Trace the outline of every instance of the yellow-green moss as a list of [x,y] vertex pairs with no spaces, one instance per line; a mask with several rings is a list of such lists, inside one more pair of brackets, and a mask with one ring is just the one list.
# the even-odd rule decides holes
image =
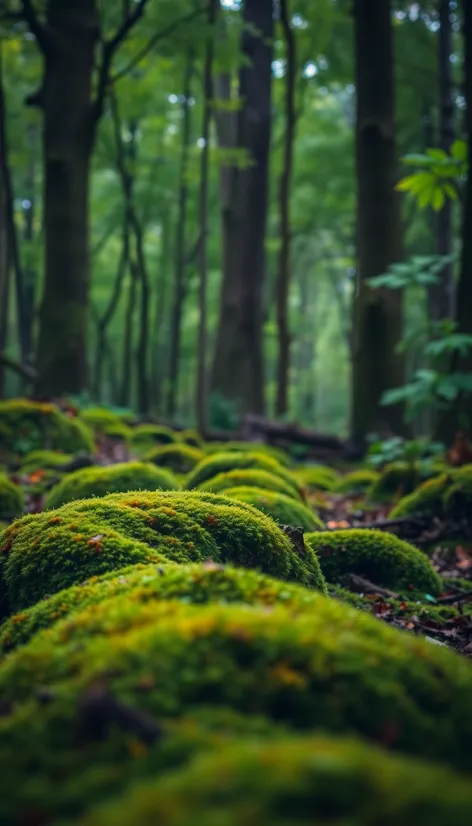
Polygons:
[[[125,594],[134,601],[143,603],[161,600],[177,599],[197,604],[237,602],[270,606],[281,604],[295,613],[316,609],[318,604],[318,592],[272,578],[251,570],[234,568],[210,562],[189,565],[152,565],[138,564],[102,575],[93,577],[75,586],[68,588],[41,600],[32,607],[5,620],[0,629],[0,650],[7,651],[27,642],[39,631],[50,627],[76,610],[82,610],[118,595]],[[320,571],[319,591],[325,592],[324,578]]]
[[205,445],[205,453],[210,454],[225,452],[258,452],[273,458],[283,466],[289,468],[293,467],[293,460],[287,452],[280,448],[262,443],[256,442],[230,441],[226,442],[207,442]]
[[243,469],[239,470],[231,470],[220,473],[200,485],[198,489],[204,491],[218,493],[226,492],[228,489],[241,486],[255,488],[282,493],[291,498],[300,501],[301,497],[299,493],[286,481],[275,473],[263,470],[253,469]]
[[137,449],[149,450],[153,446],[169,444],[179,441],[179,434],[169,427],[165,426],[150,424],[142,424],[136,426],[132,429],[131,438],[132,445]]
[[81,499],[96,496],[103,496],[109,493],[139,490],[165,490],[178,489],[178,483],[169,471],[144,462],[129,462],[113,465],[89,467],[72,472],[65,477],[56,485],[52,488],[47,497],[45,507],[49,509],[56,508],[75,499]]
[[60,470],[72,461],[74,455],[47,450],[36,450],[30,452],[23,458],[20,471],[22,473],[31,473],[38,470]]
[[338,472],[329,467],[321,465],[315,465],[311,466],[305,466],[297,469],[295,474],[304,487],[311,491],[328,491],[332,490],[339,480],[340,476]]
[[325,529],[324,523],[306,506],[292,497],[276,491],[247,486],[239,486],[225,490],[226,496],[250,504],[268,515],[280,524],[300,528],[308,532]]
[[36,449],[60,450],[69,453],[82,451],[93,452],[93,442],[91,434],[88,428],[80,419],[67,415],[60,411],[58,407],[51,403],[34,402],[27,399],[14,399],[0,402],[0,446],[5,448],[11,455],[25,455]]
[[80,822],[80,826],[146,826],[153,824],[164,826],[306,826],[310,824],[337,824],[347,826],[469,826],[472,807],[472,789],[468,780],[443,767],[432,766],[428,763],[391,755],[380,749],[357,741],[323,737],[297,738],[287,736],[268,741],[244,739],[195,758],[190,765],[163,778],[159,775],[124,792],[107,804],[87,814]]
[[282,466],[274,459],[258,451],[248,452],[230,451],[211,455],[197,465],[189,475],[186,486],[189,490],[196,488],[219,474],[234,470],[243,470],[254,469],[265,471],[281,478],[294,490],[301,496],[303,492],[303,488],[292,473]]
[[203,450],[205,446],[204,440],[196,429],[186,429],[180,432],[180,439],[183,443]]
[[463,516],[470,512],[472,501],[472,465],[467,465],[457,469],[452,469],[421,484],[409,495],[400,500],[391,513],[392,518],[418,515],[442,518]]
[[412,492],[421,480],[435,475],[435,471],[428,466],[418,463],[410,463],[399,461],[386,465],[380,474],[366,493],[370,501],[378,503],[390,503]]
[[8,521],[18,516],[22,513],[24,506],[24,497],[23,492],[20,486],[12,482],[6,475],[0,474],[0,520]]
[[442,590],[442,583],[427,557],[415,547],[393,535],[382,531],[365,529],[347,529],[306,534],[306,543],[317,553],[321,568],[328,582],[341,583],[350,573],[362,576],[378,585],[400,591],[414,591],[436,595]]
[[85,409],[81,412],[80,417],[96,435],[107,435],[110,429],[114,430],[118,429],[118,432],[131,432],[117,414],[105,408],[96,407]]
[[332,489],[336,493],[357,495],[364,494],[378,481],[380,474],[375,470],[367,469],[361,469],[348,473],[337,482]]
[[154,448],[144,456],[145,460],[161,467],[165,467],[170,469],[174,472],[182,474],[187,474],[204,458],[205,454],[200,449],[184,444],[172,444]]

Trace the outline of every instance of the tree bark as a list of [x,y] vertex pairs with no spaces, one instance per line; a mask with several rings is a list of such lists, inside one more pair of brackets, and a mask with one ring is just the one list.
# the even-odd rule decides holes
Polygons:
[[283,166],[280,183],[279,201],[280,205],[280,245],[277,282],[277,303],[278,344],[277,387],[276,412],[277,416],[284,416],[288,409],[290,356],[291,336],[289,326],[288,300],[291,270],[290,253],[291,249],[290,196],[293,162],[293,149],[296,122],[295,101],[295,79],[296,66],[295,37],[290,22],[287,0],[280,0],[280,17],[286,45],[285,129],[283,159]]
[[[452,30],[450,0],[438,0],[438,11],[440,25],[438,39],[439,106],[439,147],[449,153],[454,138],[454,127],[453,118],[454,114],[453,95],[452,66],[450,58],[453,50],[452,41]],[[454,313],[454,291],[453,268],[452,264],[447,264],[441,272],[439,283],[430,287],[429,294],[429,315],[434,320],[440,320],[446,318],[452,318]],[[450,255],[452,248],[452,217],[453,203],[448,197],[443,207],[437,215],[437,255]]]
[[212,389],[228,399],[232,399],[240,405],[241,411],[264,412],[263,325],[263,300],[265,260],[264,247],[268,200],[268,177],[271,123],[271,77],[273,25],[273,0],[245,0],[243,8],[242,64],[239,74],[239,98],[242,105],[235,118],[235,131],[223,129],[221,117],[219,131],[222,148],[241,148],[252,162],[244,168],[228,164],[222,169],[221,206],[223,256],[223,277],[218,328],[213,368]]
[[133,336],[135,309],[136,309],[137,287],[139,277],[135,261],[130,261],[130,278],[127,308],[126,308],[123,344],[122,378],[120,398],[120,405],[126,408],[129,404],[131,398],[132,370]]
[[214,34],[213,29],[216,16],[217,0],[210,0],[208,15],[209,32],[205,58],[203,84],[204,102],[202,132],[203,144],[201,158],[199,205],[200,242],[198,246],[199,294],[199,320],[198,337],[196,403],[197,424],[200,433],[205,434],[207,426],[207,406],[208,398],[207,375],[207,256],[208,206],[209,141],[210,137],[212,85],[212,73],[214,46],[213,41]]
[[183,308],[186,290],[185,276],[186,240],[186,227],[188,192],[188,170],[191,130],[191,110],[190,101],[194,59],[193,49],[188,52],[184,78],[182,110],[182,142],[180,168],[177,223],[175,249],[175,267],[170,337],[170,357],[169,380],[167,402],[167,415],[170,419],[174,416],[178,391],[179,365],[182,319]]
[[[0,142],[0,157],[2,161],[0,165],[0,353],[6,349],[8,337],[8,319],[10,276],[11,270],[10,266],[9,243],[7,212],[7,193],[4,170],[5,162],[5,148]],[[0,141],[5,132],[5,113],[3,87],[3,79],[1,71],[2,63],[2,45],[0,40]],[[4,364],[0,361],[0,399],[4,396],[5,373]]]
[[362,448],[368,433],[403,432],[402,406],[381,407],[381,398],[384,391],[404,383],[403,359],[394,351],[402,333],[402,301],[399,291],[371,289],[367,283],[370,278],[385,272],[390,264],[401,259],[402,254],[399,203],[395,190],[396,174],[395,110],[394,97],[393,53],[390,1],[386,0],[354,0],[357,103],[356,140],[358,280],[354,311],[354,350],[351,433],[354,444]]

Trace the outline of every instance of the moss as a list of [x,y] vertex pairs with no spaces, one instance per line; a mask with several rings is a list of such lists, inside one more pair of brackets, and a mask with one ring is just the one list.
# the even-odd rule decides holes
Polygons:
[[470,508],[472,501],[472,465],[467,465],[460,468],[450,470],[422,483],[408,496],[401,499],[391,512],[392,518],[415,515],[448,518],[460,517],[466,515]]
[[155,448],[145,455],[145,460],[161,467],[166,467],[177,473],[186,474],[192,470],[204,457],[204,453],[200,449],[184,444],[173,444]]
[[36,450],[29,453],[23,458],[20,473],[31,473],[38,470],[59,470],[71,462],[74,457],[70,454],[66,454],[49,450]]
[[231,470],[218,474],[199,486],[199,490],[217,493],[226,492],[227,489],[241,486],[257,488],[269,491],[279,492],[288,496],[292,499],[300,500],[300,496],[294,488],[282,478],[276,475],[272,472],[254,469]]
[[58,507],[75,499],[88,498],[94,496],[103,496],[108,493],[135,490],[141,490],[174,489],[178,488],[178,483],[167,470],[158,468],[151,464],[139,462],[130,462],[113,465],[89,467],[72,472],[62,479],[57,485],[53,487],[46,499],[45,507],[49,509]]
[[[91,578],[79,584],[54,594],[6,620],[0,628],[0,650],[9,651],[26,642],[39,631],[50,627],[76,610],[81,610],[100,603],[104,600],[124,594],[137,603],[143,603],[161,600],[178,599],[188,603],[205,604],[209,602],[230,603],[236,602],[269,606],[281,604],[295,613],[316,609],[319,603],[317,591],[274,579],[254,571],[224,566],[211,562],[189,565],[151,565],[139,564]],[[325,592],[326,588],[323,576],[320,571],[320,591]]]
[[81,418],[94,433],[96,437],[106,436],[127,441],[130,439],[132,431],[122,420],[117,414],[105,408],[96,407],[83,410],[80,415]]
[[341,477],[338,473],[330,467],[319,465],[307,466],[297,469],[296,475],[302,484],[311,491],[324,490],[328,491],[332,490]]
[[0,474],[0,520],[8,521],[20,515],[24,507],[24,496],[21,487],[11,481],[6,475]]
[[[319,568],[315,554],[307,546],[301,556],[289,539],[269,517],[250,505],[212,493],[188,492],[179,492],[112,495],[103,500],[138,507],[152,516],[157,509],[166,508],[176,515],[186,514],[212,536],[218,549],[217,561],[261,570],[266,573],[314,587],[318,586]],[[175,536],[180,536],[176,529]]]
[[194,429],[186,429],[180,432],[180,439],[183,443],[196,448],[203,450],[205,446],[204,440],[198,432]]
[[51,403],[34,402],[27,399],[14,399],[0,402],[0,447],[4,447],[12,455],[24,455],[36,449],[59,450],[70,453],[82,451],[93,452],[93,442],[90,431],[84,423],[77,418],[71,417],[61,412],[58,407]]
[[453,823],[457,826],[469,826],[472,807],[472,790],[468,781],[445,768],[406,758],[389,755],[380,749],[357,741],[321,736],[306,738],[286,736],[268,741],[243,739],[218,751],[199,755],[186,767],[164,778],[158,776],[124,792],[116,799],[90,813],[80,822],[81,826],[148,826],[152,823],[164,826],[253,826],[288,826],[335,823],[345,826],[446,826]]
[[276,460],[278,463],[287,468],[293,467],[293,461],[290,455],[282,449],[274,446],[263,443],[255,442],[231,441],[225,442],[207,442],[205,446],[205,450],[207,454],[211,454],[225,452],[242,452],[244,453],[256,451]]
[[344,475],[334,486],[333,490],[335,493],[356,495],[363,494],[377,482],[380,474],[376,471],[368,469],[360,469]]
[[429,560],[421,551],[393,535],[381,531],[366,529],[349,529],[308,534],[305,538],[307,543],[315,552],[319,559],[321,568],[328,582],[333,583],[341,583],[350,574],[356,574],[364,577],[378,585],[400,591],[414,591],[436,595],[442,591],[442,581],[434,570]]
[[111,696],[132,709],[147,712],[165,733],[168,721],[204,708],[212,710],[231,708],[248,719],[261,716],[305,732],[316,730],[355,733],[402,752],[450,762],[467,769],[472,767],[472,712],[470,704],[472,669],[467,661],[422,639],[399,632],[363,613],[320,595],[316,610],[297,615],[282,606],[216,605],[186,605],[180,601],[136,602],[124,593],[72,614],[5,657],[0,669],[0,691],[3,712],[0,722],[0,813],[2,825],[9,822],[8,813],[22,798],[33,765],[35,769],[34,793],[54,810],[61,795],[74,776],[76,797],[82,800],[83,771],[95,768],[95,787],[120,788],[122,766],[130,749],[143,756],[141,771],[145,773],[162,744],[162,738],[153,746],[140,739],[139,730],[120,732],[120,726],[102,727],[101,740],[86,741],[85,721],[81,724],[86,689],[104,685]]
[[266,490],[260,488],[247,486],[240,486],[224,491],[227,496],[252,505],[268,515],[280,524],[295,527],[299,527],[306,531],[324,530],[325,526],[321,520],[306,506],[292,497],[276,491]]
[[194,468],[187,479],[187,488],[192,489],[196,488],[219,474],[234,470],[242,470],[255,469],[265,471],[281,478],[294,490],[302,496],[303,487],[295,478],[293,474],[270,457],[256,451],[250,452],[229,451],[222,453],[216,453],[206,458]]
[[153,446],[171,444],[179,441],[178,433],[169,427],[151,424],[143,424],[135,426],[132,430],[131,437],[132,444],[135,448],[148,450]]
[[378,503],[389,503],[393,500],[397,499],[412,491],[418,483],[420,479],[418,468],[410,463],[398,461],[387,465],[380,473],[380,475],[367,492],[368,498],[370,501]]

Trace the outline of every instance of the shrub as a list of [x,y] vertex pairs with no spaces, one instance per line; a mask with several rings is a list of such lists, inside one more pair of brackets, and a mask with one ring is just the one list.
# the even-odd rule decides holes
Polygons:
[[148,450],[152,446],[171,444],[179,440],[178,433],[169,427],[151,424],[143,424],[133,427],[131,434],[131,440],[132,444],[135,448]]
[[169,468],[175,473],[185,474],[191,471],[204,457],[204,453],[200,449],[184,444],[172,444],[161,447],[153,448],[149,453],[144,456],[145,460],[159,466]]
[[197,487],[218,475],[233,470],[239,470],[256,469],[265,471],[284,479],[296,493],[302,494],[302,487],[291,473],[274,459],[259,452],[248,452],[230,451],[222,453],[216,453],[209,456],[199,463],[189,475],[186,487],[192,489]]
[[[138,564],[89,579],[41,600],[32,607],[5,620],[0,630],[0,650],[11,650],[31,639],[36,632],[50,627],[76,610],[82,610],[113,597],[125,594],[134,601],[144,603],[161,600],[178,599],[188,603],[205,604],[209,602],[230,603],[236,602],[269,606],[281,604],[295,613],[316,609],[319,603],[317,591],[274,579],[255,571],[224,566],[211,562],[189,565],[152,565]],[[320,591],[325,592],[324,578],[320,571]]]
[[240,486],[224,491],[227,496],[252,505],[274,519],[278,524],[301,528],[306,531],[324,530],[324,523],[308,507],[291,497],[278,492],[249,486]]
[[357,495],[366,493],[379,479],[379,472],[368,469],[360,469],[344,475],[334,486],[332,490],[336,493]]
[[81,451],[93,452],[93,441],[90,432],[85,424],[77,418],[72,418],[60,411],[58,407],[50,403],[35,402],[25,399],[14,399],[0,402],[0,447],[4,447],[11,455],[24,455],[35,449],[61,450],[65,452],[73,453]]
[[312,466],[307,466],[297,469],[296,474],[302,485],[311,491],[324,490],[328,491],[332,490],[340,478],[339,473],[328,467],[320,465],[314,465]]
[[243,469],[241,470],[231,470],[218,474],[199,486],[199,490],[217,493],[226,492],[227,489],[242,486],[259,488],[265,490],[278,492],[290,497],[290,498],[300,500],[300,496],[291,485],[282,478],[276,475],[272,472],[255,469]]
[[305,535],[306,542],[317,554],[321,568],[328,582],[340,583],[350,574],[356,574],[364,577],[378,585],[400,591],[413,590],[434,595],[440,593],[442,586],[441,580],[434,570],[429,560],[421,551],[391,534],[377,530],[363,529],[349,529],[327,532],[317,532]]
[[130,462],[112,465],[89,467],[75,471],[69,474],[53,487],[47,497],[45,505],[48,509],[56,508],[75,499],[89,498],[93,496],[103,496],[108,493],[138,490],[177,489],[178,485],[173,476],[166,470],[157,468],[150,464],[139,462]]
[[397,823],[403,826],[468,826],[472,809],[472,790],[465,777],[460,777],[448,769],[387,754],[381,749],[353,740],[333,739],[319,736],[308,738],[282,737],[265,741],[245,739],[196,757],[188,766],[165,777],[156,777],[127,790],[109,803],[89,813],[80,823],[84,826],[147,826],[152,823],[168,826],[206,826],[220,824],[231,826],[303,826],[332,822],[349,826],[388,826]]
[[466,465],[457,469],[451,469],[447,472],[426,481],[420,485],[409,495],[400,500],[391,513],[392,518],[417,515],[445,518],[463,515],[470,511],[472,500],[472,465]]
[[7,476],[0,473],[0,520],[8,521],[20,515],[24,507],[24,496],[21,487],[11,481]]
[[57,470],[59,471],[73,460],[73,455],[47,450],[35,450],[27,454],[23,457],[20,473],[31,473],[40,470]]
[[203,450],[205,446],[204,440],[196,430],[192,429],[186,429],[180,432],[180,439],[183,443]]

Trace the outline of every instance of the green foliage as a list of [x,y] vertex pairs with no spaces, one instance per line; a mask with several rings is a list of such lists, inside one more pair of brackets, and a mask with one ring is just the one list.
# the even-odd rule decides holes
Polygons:
[[229,497],[250,504],[270,516],[279,524],[300,528],[305,531],[324,530],[324,523],[305,505],[293,498],[277,491],[248,485],[226,489],[225,494]]
[[69,416],[61,412],[54,404],[30,401],[26,399],[14,399],[0,402],[0,446],[8,453],[21,456],[39,449],[58,450],[67,453],[73,453],[81,451],[93,452],[93,441],[86,425],[78,419]]
[[285,481],[295,493],[302,494],[302,486],[291,473],[274,459],[258,451],[241,452],[237,451],[212,454],[203,460],[189,475],[186,485],[187,489],[192,489],[198,487],[219,474],[234,470],[262,470],[279,477]]
[[363,469],[361,469],[348,473],[339,480],[332,489],[334,493],[358,495],[366,493],[369,488],[377,481],[379,475],[376,471],[367,468]]
[[457,200],[461,195],[461,185],[468,171],[467,144],[465,140],[457,139],[452,145],[450,153],[440,148],[428,148],[424,154],[411,154],[404,157],[403,162],[410,166],[417,167],[419,170],[402,179],[397,186],[398,190],[407,192],[415,197],[420,208],[431,207],[434,211],[439,211],[448,199]]
[[439,442],[432,442],[428,439],[422,438],[411,440],[406,440],[401,437],[392,437],[384,440],[377,440],[369,445],[367,457],[367,463],[374,468],[381,468],[390,463],[400,461],[411,463],[416,463],[420,462],[424,465],[437,465],[445,451],[445,446]]
[[329,583],[342,583],[352,574],[360,575],[380,586],[403,592],[414,591],[435,595],[439,594],[442,588],[441,580],[434,570],[428,558],[418,549],[390,534],[378,530],[362,529],[349,529],[307,534],[305,540],[318,556],[321,568]]
[[326,822],[326,814],[347,826],[375,826],[392,822],[392,812],[401,826],[442,826],[450,821],[459,826],[468,826],[472,801],[472,793],[467,780],[446,769],[396,756],[358,741],[319,736],[308,738],[283,737],[264,742],[259,739],[248,739],[225,746],[216,754],[212,752],[199,756],[185,768],[165,778],[155,777],[86,816],[80,826],[146,826],[151,822],[169,826],[186,826],[191,819],[193,826],[207,826],[211,823],[234,826],[305,826],[308,816],[313,823]]
[[200,462],[204,459],[205,455],[203,451],[197,448],[187,444],[170,444],[160,447],[154,448],[144,456],[145,460],[161,467],[168,468],[176,473],[185,474],[189,472]]
[[269,471],[254,469],[231,470],[220,473],[198,486],[199,490],[217,493],[225,492],[230,488],[234,488],[240,486],[261,488],[267,491],[274,491],[285,495],[293,499],[301,499],[293,487],[282,478]]
[[168,471],[143,462],[128,462],[114,465],[89,467],[72,472],[63,478],[58,484],[53,487],[47,497],[45,505],[47,509],[56,508],[72,500],[89,498],[95,496],[99,497],[109,493],[145,490],[174,490],[179,487],[173,475]]
[[390,265],[386,273],[369,279],[369,285],[373,288],[404,289],[410,287],[421,287],[426,288],[438,283],[438,279],[447,264],[455,263],[456,255],[447,255],[413,256],[406,262],[396,262]]
[[24,507],[24,496],[21,487],[14,483],[6,476],[0,473],[0,520],[7,522],[20,515]]

